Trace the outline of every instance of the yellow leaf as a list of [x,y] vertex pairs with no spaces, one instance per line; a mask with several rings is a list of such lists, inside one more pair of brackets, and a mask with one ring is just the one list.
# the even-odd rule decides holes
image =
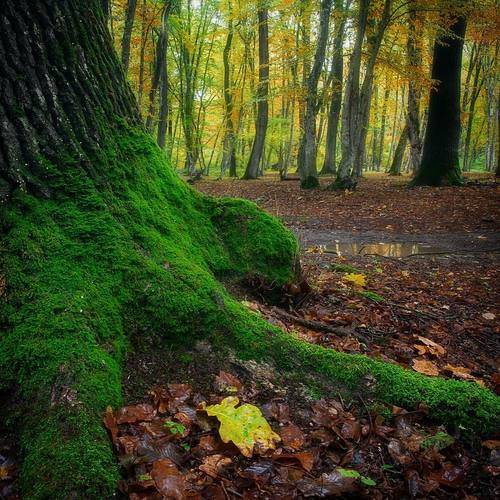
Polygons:
[[360,287],[365,287],[366,285],[366,278],[364,274],[360,274],[350,273],[351,274],[347,274],[342,278],[346,281],[348,281]]
[[423,374],[433,376],[439,376],[439,371],[437,367],[431,361],[415,359],[412,364],[412,368],[416,371]]
[[253,453],[254,445],[259,444],[259,450],[264,451],[275,448],[275,443],[281,440],[280,436],[273,431],[261,412],[256,406],[249,404],[244,404],[236,408],[239,403],[239,398],[230,396],[226,398],[219,404],[208,406],[204,409],[209,416],[214,416],[219,420],[220,424],[219,434],[223,442],[227,442],[232,441],[239,449],[242,454],[247,457],[251,457]]

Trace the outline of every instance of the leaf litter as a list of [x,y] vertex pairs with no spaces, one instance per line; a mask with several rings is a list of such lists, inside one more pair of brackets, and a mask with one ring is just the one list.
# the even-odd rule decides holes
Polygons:
[[[186,384],[170,384],[165,387],[152,387],[144,401],[115,410],[109,408],[102,418],[122,468],[121,494],[132,500],[182,499],[325,498],[337,497],[352,498],[484,498],[495,491],[499,443],[493,439],[484,441],[479,452],[449,435],[443,427],[430,426],[426,421],[427,411],[423,406],[412,412],[382,405],[347,405],[341,400],[330,399],[312,400],[301,409],[292,407],[285,396],[267,391],[265,401],[254,391],[252,380],[243,383],[237,375],[222,371],[213,377],[212,389],[202,395]],[[172,422],[180,424],[186,432],[173,431]],[[238,396],[228,395],[228,388],[238,387]]]

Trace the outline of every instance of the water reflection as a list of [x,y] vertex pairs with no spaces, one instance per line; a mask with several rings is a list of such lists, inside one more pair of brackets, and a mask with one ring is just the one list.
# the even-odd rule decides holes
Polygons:
[[349,243],[337,241],[332,244],[326,246],[327,253],[335,253],[339,255],[376,255],[388,257],[408,257],[412,255],[422,255],[439,253],[443,253],[443,249],[441,248],[413,242],[371,243]]

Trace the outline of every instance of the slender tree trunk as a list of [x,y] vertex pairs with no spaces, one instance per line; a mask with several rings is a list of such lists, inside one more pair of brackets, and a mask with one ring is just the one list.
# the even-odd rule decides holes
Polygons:
[[413,182],[414,185],[440,185],[445,184],[458,185],[463,183],[460,171],[459,160],[460,131],[461,127],[460,118],[460,84],[462,53],[467,20],[463,17],[459,17],[450,28],[452,34],[436,42],[434,48],[432,75],[433,80],[440,82],[436,88],[431,89],[429,107],[428,120],[424,142],[422,158],[418,172]]
[[332,74],[333,78],[332,87],[332,95],[329,109],[326,141],[325,158],[321,174],[334,174],[336,170],[337,140],[342,100],[343,66],[343,45],[345,36],[346,12],[351,4],[350,0],[347,1],[344,7],[344,0],[335,0],[335,10],[342,15],[339,20],[337,25],[333,48]]
[[141,29],[141,35],[140,58],[139,64],[138,87],[138,99],[139,109],[142,109],[142,102],[144,90],[144,82],[145,60],[145,53],[149,29],[146,22],[146,13],[147,9],[146,2],[148,0],[143,0],[141,11],[141,18],[142,22]]
[[137,0],[128,0],[125,19],[125,24],[123,33],[121,58],[125,73],[128,73],[130,57],[130,49],[131,39],[137,3]]
[[258,109],[256,125],[256,132],[251,153],[243,179],[256,179],[258,176],[259,169],[262,158],[267,131],[268,121],[268,105],[269,83],[269,46],[268,23],[268,11],[263,0],[259,5],[258,16],[259,26],[258,30],[259,36],[259,79],[257,95],[258,101]]
[[[165,73],[165,85],[168,85],[166,71],[167,33],[167,21],[170,11],[171,5],[170,1],[166,0],[162,13],[162,22],[158,34],[158,38],[156,46],[155,57],[151,87],[149,94],[149,106],[146,121],[146,127],[149,132],[153,134],[154,128],[155,104],[156,96],[162,75],[162,73]],[[165,99],[164,106],[168,106],[166,99],[167,99],[167,95],[165,95]],[[165,89],[165,94],[167,94],[166,87]]]
[[410,168],[412,172],[416,172],[420,163],[422,150],[422,146],[419,117],[420,113],[420,101],[421,93],[418,85],[412,75],[420,73],[422,58],[421,51],[419,45],[422,34],[421,30],[417,31],[417,13],[416,0],[412,0],[410,5],[409,14],[409,31],[407,41],[407,56],[409,72],[410,76],[408,90],[408,132],[410,144]]
[[349,68],[343,103],[341,140],[342,156],[337,173],[337,178],[331,187],[335,189],[350,189],[356,186],[351,178],[351,174],[353,166],[356,137],[358,128],[359,108],[359,86],[361,63],[361,54],[363,42],[367,25],[369,0],[359,0],[359,9],[355,41],[349,64]]
[[317,88],[325,57],[328,34],[329,30],[330,16],[333,0],[322,0],[320,16],[320,24],[316,51],[312,68],[307,83],[306,113],[304,123],[304,131],[299,149],[298,159],[298,163],[301,182],[301,187],[306,189],[318,187],[319,183],[317,171],[316,119],[318,104]]
[[379,143],[377,149],[377,157],[376,170],[380,172],[384,157],[384,151],[385,137],[387,114],[387,108],[390,92],[387,80],[386,81],[386,87],[384,93],[384,97],[382,113],[381,127],[380,132]]
[[224,92],[225,114],[224,120],[225,126],[225,132],[223,142],[223,154],[221,168],[221,178],[229,168],[230,177],[236,177],[236,139],[233,118],[233,113],[234,105],[233,101],[230,57],[232,44],[234,36],[232,19],[230,19],[228,25],[228,33],[223,53],[224,79]]
[[405,151],[409,136],[408,131],[408,125],[406,124],[401,134],[395,150],[394,155],[391,166],[388,172],[389,175],[393,176],[397,176],[401,175],[401,169],[403,161]]

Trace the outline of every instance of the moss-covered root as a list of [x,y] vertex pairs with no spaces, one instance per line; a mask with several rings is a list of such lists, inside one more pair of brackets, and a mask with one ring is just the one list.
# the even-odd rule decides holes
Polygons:
[[239,313],[237,304],[233,312],[233,325],[240,325],[234,330],[239,333],[235,339],[235,345],[240,357],[266,359],[273,362],[283,370],[291,373],[314,374],[320,375],[341,390],[346,390],[353,395],[360,394],[372,396],[382,401],[414,410],[420,402],[428,406],[431,419],[452,429],[460,429],[464,434],[481,436],[496,431],[500,426],[500,397],[475,383],[425,376],[397,365],[380,361],[361,355],[351,355],[309,344],[273,328],[269,325],[263,326],[258,316]]

